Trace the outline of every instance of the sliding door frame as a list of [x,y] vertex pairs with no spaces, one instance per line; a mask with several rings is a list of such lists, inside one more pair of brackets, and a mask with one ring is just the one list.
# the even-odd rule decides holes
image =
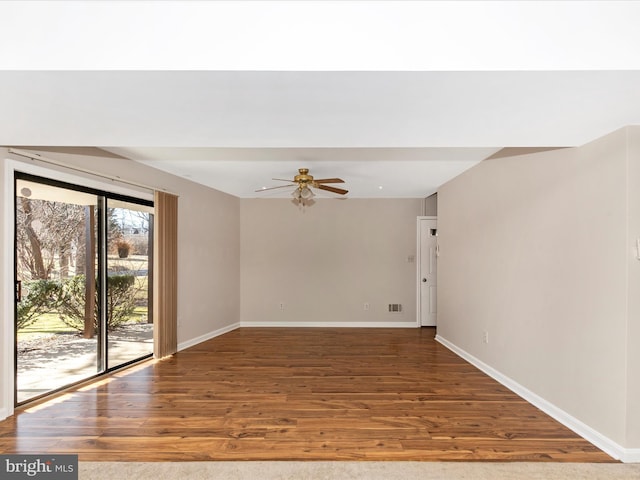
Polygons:
[[[0,389],[0,420],[13,414],[15,409],[16,384],[15,379],[16,372],[15,343],[16,334],[15,327],[15,278],[16,273],[15,238],[16,219],[15,214],[15,183],[17,174],[32,177],[36,182],[44,179],[44,183],[77,190],[106,197],[108,202],[109,198],[127,201],[153,207],[153,192],[149,190],[136,190],[118,183],[109,183],[90,174],[84,176],[75,172],[71,173],[63,167],[58,168],[44,167],[35,163],[8,158],[5,162],[4,175],[4,212],[3,239],[4,247],[2,268],[3,288],[3,309],[0,321],[0,331],[2,335],[0,342],[0,366],[1,370]],[[105,256],[99,263],[106,260],[106,238],[98,241],[99,257]],[[100,339],[103,343],[102,348],[106,350],[106,335],[102,335]],[[107,215],[104,207],[102,216]],[[110,369],[96,375],[111,371]],[[124,367],[126,363],[116,368]]]

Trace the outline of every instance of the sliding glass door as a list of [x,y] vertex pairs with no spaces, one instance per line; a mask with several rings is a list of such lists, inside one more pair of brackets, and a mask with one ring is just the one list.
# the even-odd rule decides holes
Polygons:
[[15,332],[16,404],[20,404],[153,354],[153,318],[149,300],[151,288],[153,212],[152,203],[22,174],[16,172],[15,187],[15,275],[16,285]]
[[16,338],[17,402],[20,403],[48,392],[95,375],[98,369],[100,343],[100,330],[96,329],[95,280],[95,273],[98,262],[97,251],[96,215],[99,199],[96,195],[17,178],[16,183]]
[[108,200],[107,217],[108,221],[107,238],[107,306],[108,362],[110,367],[116,367],[153,353],[153,323],[151,294],[152,262],[152,231],[153,221],[152,208],[119,200]]

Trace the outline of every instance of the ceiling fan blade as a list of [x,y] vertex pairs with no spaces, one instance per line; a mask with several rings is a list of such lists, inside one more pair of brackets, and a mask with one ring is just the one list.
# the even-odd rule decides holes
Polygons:
[[283,186],[278,186],[266,188],[260,188],[262,189],[255,190],[255,192],[259,192],[276,189],[283,188],[289,188],[292,186],[290,185],[281,185]]
[[347,191],[349,190],[339,189],[341,188],[332,187],[324,185],[317,185],[317,188],[323,190],[329,191],[335,193],[343,195],[349,192]]
[[296,183],[295,181],[286,179],[272,178],[272,180],[280,181],[284,181],[292,183]]
[[343,180],[339,178],[330,178],[326,179],[314,180],[315,183],[344,183],[344,180]]

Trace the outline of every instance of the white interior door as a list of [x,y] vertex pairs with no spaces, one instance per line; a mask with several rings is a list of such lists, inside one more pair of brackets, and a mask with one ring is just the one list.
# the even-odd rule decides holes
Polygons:
[[418,267],[419,271],[419,313],[421,326],[436,326],[437,322],[437,217],[423,217],[418,219],[419,229],[419,263]]

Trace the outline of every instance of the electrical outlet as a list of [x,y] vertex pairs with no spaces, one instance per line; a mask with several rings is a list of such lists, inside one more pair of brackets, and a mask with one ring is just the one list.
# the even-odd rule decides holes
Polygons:
[[370,304],[367,302],[366,301],[363,305],[363,309],[366,311],[368,311],[370,308]]
[[285,305],[282,301],[279,305],[280,310],[284,310],[285,309]]
[[489,335],[488,331],[484,331],[483,334],[483,342],[484,344],[488,344],[489,342]]

